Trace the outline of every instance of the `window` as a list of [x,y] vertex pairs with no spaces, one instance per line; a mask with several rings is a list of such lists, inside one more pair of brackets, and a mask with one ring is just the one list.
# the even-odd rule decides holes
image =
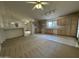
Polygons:
[[57,21],[47,21],[47,28],[56,28],[57,26]]

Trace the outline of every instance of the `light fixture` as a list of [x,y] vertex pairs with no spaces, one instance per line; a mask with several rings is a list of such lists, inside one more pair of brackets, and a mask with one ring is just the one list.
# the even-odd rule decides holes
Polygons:
[[28,24],[26,22],[23,24]]
[[11,24],[15,24],[15,22],[11,22]]
[[43,10],[43,6],[40,4],[36,4],[33,9],[39,9]]
[[56,9],[52,9],[54,10],[50,10],[46,12],[45,11],[45,15],[47,15],[54,14],[56,11]]
[[26,24],[30,22],[29,20],[26,20],[24,24]]
[[33,10],[34,9],[39,9],[43,10],[43,5],[48,5],[48,3],[43,1],[41,1],[37,0],[39,1],[27,2],[28,3],[34,4]]

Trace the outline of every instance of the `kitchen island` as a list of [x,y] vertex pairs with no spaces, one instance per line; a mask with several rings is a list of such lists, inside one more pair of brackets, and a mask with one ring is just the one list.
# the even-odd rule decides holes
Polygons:
[[17,37],[24,36],[24,29],[22,28],[12,28],[10,29],[4,29],[6,35],[6,39],[16,38]]
[[4,29],[6,28],[0,28],[0,51],[1,49],[1,45],[5,40],[15,38],[22,36],[24,36],[24,29],[22,28],[10,28]]

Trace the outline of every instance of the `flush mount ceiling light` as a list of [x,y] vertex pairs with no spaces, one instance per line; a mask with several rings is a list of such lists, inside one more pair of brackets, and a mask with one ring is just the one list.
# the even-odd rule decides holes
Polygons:
[[15,22],[11,22],[11,24],[15,24]]
[[43,5],[47,5],[48,3],[47,2],[39,1],[35,1],[31,2],[26,2],[28,3],[35,4],[33,8],[33,11],[35,9],[39,9],[43,10]]
[[29,20],[26,20],[24,24],[26,24],[30,22]]

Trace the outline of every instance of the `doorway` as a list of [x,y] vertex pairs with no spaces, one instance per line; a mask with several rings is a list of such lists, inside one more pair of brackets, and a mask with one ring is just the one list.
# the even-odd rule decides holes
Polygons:
[[78,24],[77,33],[78,45],[79,43],[79,20],[78,18]]

